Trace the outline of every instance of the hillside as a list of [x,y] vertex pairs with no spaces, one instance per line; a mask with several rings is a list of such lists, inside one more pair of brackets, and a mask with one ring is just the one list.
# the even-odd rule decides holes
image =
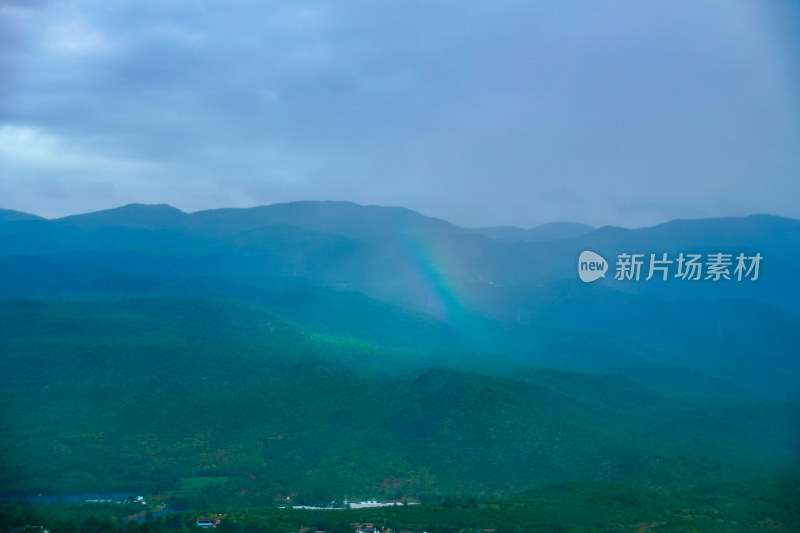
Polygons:
[[[137,205],[50,221],[32,220],[0,223],[0,273],[7,282],[0,285],[0,297],[100,298],[151,295],[197,296],[209,293],[251,301],[301,320],[309,292],[316,292],[316,325],[325,320],[333,330],[352,332],[358,316],[372,316],[380,302],[394,306],[395,311],[438,322],[479,350],[503,352],[526,362],[587,371],[623,371],[627,363],[673,364],[726,381],[762,397],[799,400],[797,351],[800,309],[794,296],[800,289],[791,265],[800,254],[800,221],[764,216],[714,220],[678,221],[639,230],[603,228],[572,237],[540,242],[505,242],[399,208],[364,207],[344,202],[303,202],[248,209],[225,209],[186,214],[168,206]],[[575,273],[576,257],[581,249],[594,249],[610,259],[622,252],[639,253],[760,253],[764,258],[763,273],[757,282],[617,281],[611,276],[590,285],[580,283]],[[589,355],[571,338],[590,335],[607,348]],[[337,314],[321,319],[326,310],[363,307],[346,318]],[[374,339],[374,328],[361,328],[361,333]]]
[[[383,479],[390,479],[394,492],[427,496],[460,492],[496,496],[535,485],[577,479],[615,481],[653,489],[675,488],[796,468],[800,432],[796,426],[798,407],[738,398],[711,406],[666,399],[620,377],[546,371],[479,354],[437,354],[385,348],[352,338],[317,335],[258,309],[229,302],[161,299],[98,303],[50,303],[38,301],[7,301],[0,309],[4,330],[0,348],[5,355],[1,370],[9,385],[2,392],[4,411],[0,424],[6,445],[2,485],[14,491],[134,489],[138,483],[174,485],[179,477],[203,474],[244,478],[251,473],[270,482],[260,490],[324,493],[377,491]],[[157,472],[169,473],[167,478],[151,477]]]
[[[799,360],[800,325],[792,263],[800,254],[800,221],[767,216],[674,222],[640,230],[556,225],[530,234],[520,228],[493,232],[466,229],[401,208],[366,207],[346,202],[302,202],[252,208],[184,213],[169,206],[136,205],[55,220],[16,215],[0,219],[0,369],[7,385],[2,389],[0,485],[5,494],[115,490],[175,491],[190,476],[228,477],[227,491],[246,485],[254,494],[299,493],[312,500],[350,495],[440,497],[448,495],[502,496],[545,484],[579,480],[621,483],[649,490],[668,490],[796,472],[800,466]],[[761,253],[764,260],[758,281],[616,281],[612,275],[589,285],[577,280],[577,256],[588,248],[612,261],[620,253]]]

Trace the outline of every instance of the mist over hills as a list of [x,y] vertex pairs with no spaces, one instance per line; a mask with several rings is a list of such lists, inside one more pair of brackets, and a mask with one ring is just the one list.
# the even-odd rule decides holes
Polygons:
[[480,234],[510,243],[519,242],[529,242],[548,241],[581,236],[596,228],[584,224],[565,222],[553,222],[546,223],[531,229],[525,229],[508,226],[477,228],[471,230],[472,232]]
[[[137,205],[51,220],[9,211],[0,212],[0,365],[9,385],[3,392],[1,483],[11,492],[174,485],[181,476],[222,475],[244,480],[265,493],[292,488],[328,497],[336,490],[387,495],[503,494],[567,480],[603,480],[654,488],[672,488],[797,471],[800,466],[800,359],[800,307],[794,265],[800,258],[800,221],[763,215],[739,218],[677,221],[637,230],[556,223],[538,228],[464,228],[402,208],[363,206],[346,202],[301,202],[244,209],[224,209],[187,213],[166,205]],[[615,261],[620,253],[662,255],[731,253],[730,280],[678,280],[614,280]],[[578,280],[578,254],[590,249],[608,260],[608,275],[590,284]],[[737,254],[763,256],[757,281],[736,279],[733,269]]]

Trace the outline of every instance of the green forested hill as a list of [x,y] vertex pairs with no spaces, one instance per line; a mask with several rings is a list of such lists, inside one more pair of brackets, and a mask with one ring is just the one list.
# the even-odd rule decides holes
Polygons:
[[[507,237],[526,233],[504,229],[498,238],[404,210],[335,203],[304,202],[243,210],[219,210],[188,214],[167,206],[132,206],[55,221],[9,214],[0,222],[0,490],[4,495],[135,490],[192,498],[246,498],[249,503],[273,504],[275,495],[296,493],[298,501],[411,496],[423,498],[503,496],[547,484],[580,481],[623,484],[643,490],[662,491],[797,472],[800,467],[799,327],[791,266],[800,249],[797,221],[772,217],[677,222],[644,230],[586,229],[580,235],[530,242]],[[763,278],[754,284],[583,284],[575,278],[575,260],[580,249],[660,251],[696,250],[703,245],[765,254]],[[216,480],[200,493],[185,480]]]
[[537,485],[577,479],[613,481],[654,489],[668,489],[798,468],[797,407],[743,399],[707,406],[670,400],[621,377],[571,373],[526,367],[489,354],[437,353],[381,346],[350,337],[317,334],[257,308],[229,301],[149,299],[100,303],[8,300],[0,304],[2,372],[7,384],[2,393],[3,485],[6,493],[130,489],[168,490],[177,488],[180,477],[204,475],[226,476],[258,493],[295,492],[309,498],[332,498],[342,494],[370,496],[500,495]]

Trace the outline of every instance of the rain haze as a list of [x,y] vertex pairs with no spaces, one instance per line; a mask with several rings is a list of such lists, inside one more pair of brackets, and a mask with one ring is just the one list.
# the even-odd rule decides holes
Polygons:
[[167,203],[188,212],[219,207],[244,207],[299,200],[348,200],[363,204],[403,206],[465,226],[512,225],[530,227],[556,220],[640,228],[678,218],[741,216],[758,212],[800,218],[800,4],[795,2],[687,1],[541,2],[370,1],[294,2],[232,1],[228,2],[4,1],[0,5],[0,207],[56,217],[137,203]]

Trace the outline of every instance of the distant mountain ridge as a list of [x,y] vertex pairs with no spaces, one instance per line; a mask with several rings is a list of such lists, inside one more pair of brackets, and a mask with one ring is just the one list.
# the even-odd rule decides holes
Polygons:
[[[249,486],[252,494],[296,491],[331,499],[338,492],[384,497],[505,494],[542,484],[575,480],[614,481],[657,490],[800,471],[800,359],[800,286],[794,269],[800,260],[800,221],[771,216],[675,221],[641,230],[556,223],[532,229],[468,229],[408,210],[334,202],[301,202],[244,209],[224,209],[185,213],[168,205],[135,205],[52,220],[0,211],[0,371],[7,385],[0,389],[0,485],[6,493],[151,487],[157,492],[179,486],[179,477],[203,475],[229,476],[231,492]],[[764,255],[758,281],[615,280],[617,255],[740,253]],[[608,260],[607,277],[585,284],[578,278],[578,256],[587,249]]]
[[53,220],[77,226],[88,227],[112,226],[157,229],[178,228],[196,230],[211,230],[230,234],[275,225],[288,225],[312,231],[323,231],[336,234],[364,236],[389,230],[405,232],[426,231],[463,231],[463,229],[442,220],[424,216],[405,208],[395,207],[361,206],[352,202],[332,201],[301,201],[248,208],[222,208],[186,213],[168,205],[131,204],[118,208],[78,215]]
[[121,207],[83,214],[73,215],[52,220],[84,228],[109,226],[120,227],[133,227],[149,229],[177,227],[183,226],[188,214],[167,204],[128,204]]
[[[502,351],[526,361],[577,370],[619,369],[620,356],[611,349],[598,356],[564,355],[575,351],[556,338],[570,327],[580,332],[592,331],[618,342],[624,338],[636,345],[627,362],[648,361],[669,365],[671,356],[654,343],[714,350],[714,355],[682,357],[682,364],[758,393],[800,398],[791,380],[800,377],[800,364],[788,357],[785,365],[762,367],[771,377],[754,381],[757,358],[741,368],[729,366],[727,350],[742,351],[751,343],[707,343],[697,325],[696,307],[720,314],[718,319],[701,318],[720,331],[749,332],[742,338],[762,339],[768,350],[791,351],[794,331],[800,331],[800,302],[795,297],[800,287],[793,265],[800,260],[800,221],[767,215],[719,219],[679,220],[637,230],[609,227],[593,229],[571,223],[539,227],[550,237],[532,241],[492,237],[483,230],[470,230],[402,208],[363,206],[348,202],[297,202],[244,209],[223,209],[185,213],[168,205],[135,205],[52,220],[16,218],[0,223],[0,274],[14,282],[0,288],[0,296],[99,297],[115,278],[119,295],[135,295],[152,278],[217,279],[212,283],[175,283],[181,293],[197,294],[191,287],[215,287],[215,291],[262,299],[265,283],[274,286],[281,277],[305,279],[310,287],[355,292],[397,307],[405,313],[428,315],[447,323],[480,349]],[[761,279],[756,282],[615,281],[612,272],[592,285],[580,284],[576,276],[577,256],[585,248],[601,253],[613,265],[618,253],[667,254],[674,258],[680,253],[759,253],[764,256]],[[783,323],[787,333],[764,335],[767,315]],[[606,317],[627,317],[619,326]],[[660,311],[679,308],[682,301],[688,312]],[[559,231],[568,236],[552,239]]]
[[[461,227],[441,219],[424,215],[403,207],[367,206],[345,201],[297,201],[246,208],[219,208],[190,212],[185,212],[167,204],[127,204],[120,207],[50,219],[19,211],[0,209],[0,222],[24,220],[57,221],[79,226],[113,226],[151,228],[201,227],[216,227],[234,221],[234,231],[242,231],[267,225],[286,224],[308,229],[323,231],[336,230],[340,224],[351,232],[367,234],[375,229],[359,227],[359,223],[378,222],[377,229],[388,227],[396,231],[414,229],[425,231],[462,231],[486,236],[510,243],[548,241],[575,238],[599,231],[603,233],[638,232],[651,236],[687,231],[691,234],[695,228],[705,227],[707,231],[737,232],[746,231],[753,226],[752,220],[767,226],[784,220],[787,228],[793,228],[798,220],[774,215],[756,214],[738,217],[678,219],[643,228],[631,229],[613,226],[597,228],[585,224],[570,222],[550,222],[528,229],[511,226],[469,228]],[[797,236],[794,230],[788,235],[793,239]]]
[[23,220],[44,220],[43,218],[38,216],[18,211],[5,209],[0,209],[0,222],[16,221]]

